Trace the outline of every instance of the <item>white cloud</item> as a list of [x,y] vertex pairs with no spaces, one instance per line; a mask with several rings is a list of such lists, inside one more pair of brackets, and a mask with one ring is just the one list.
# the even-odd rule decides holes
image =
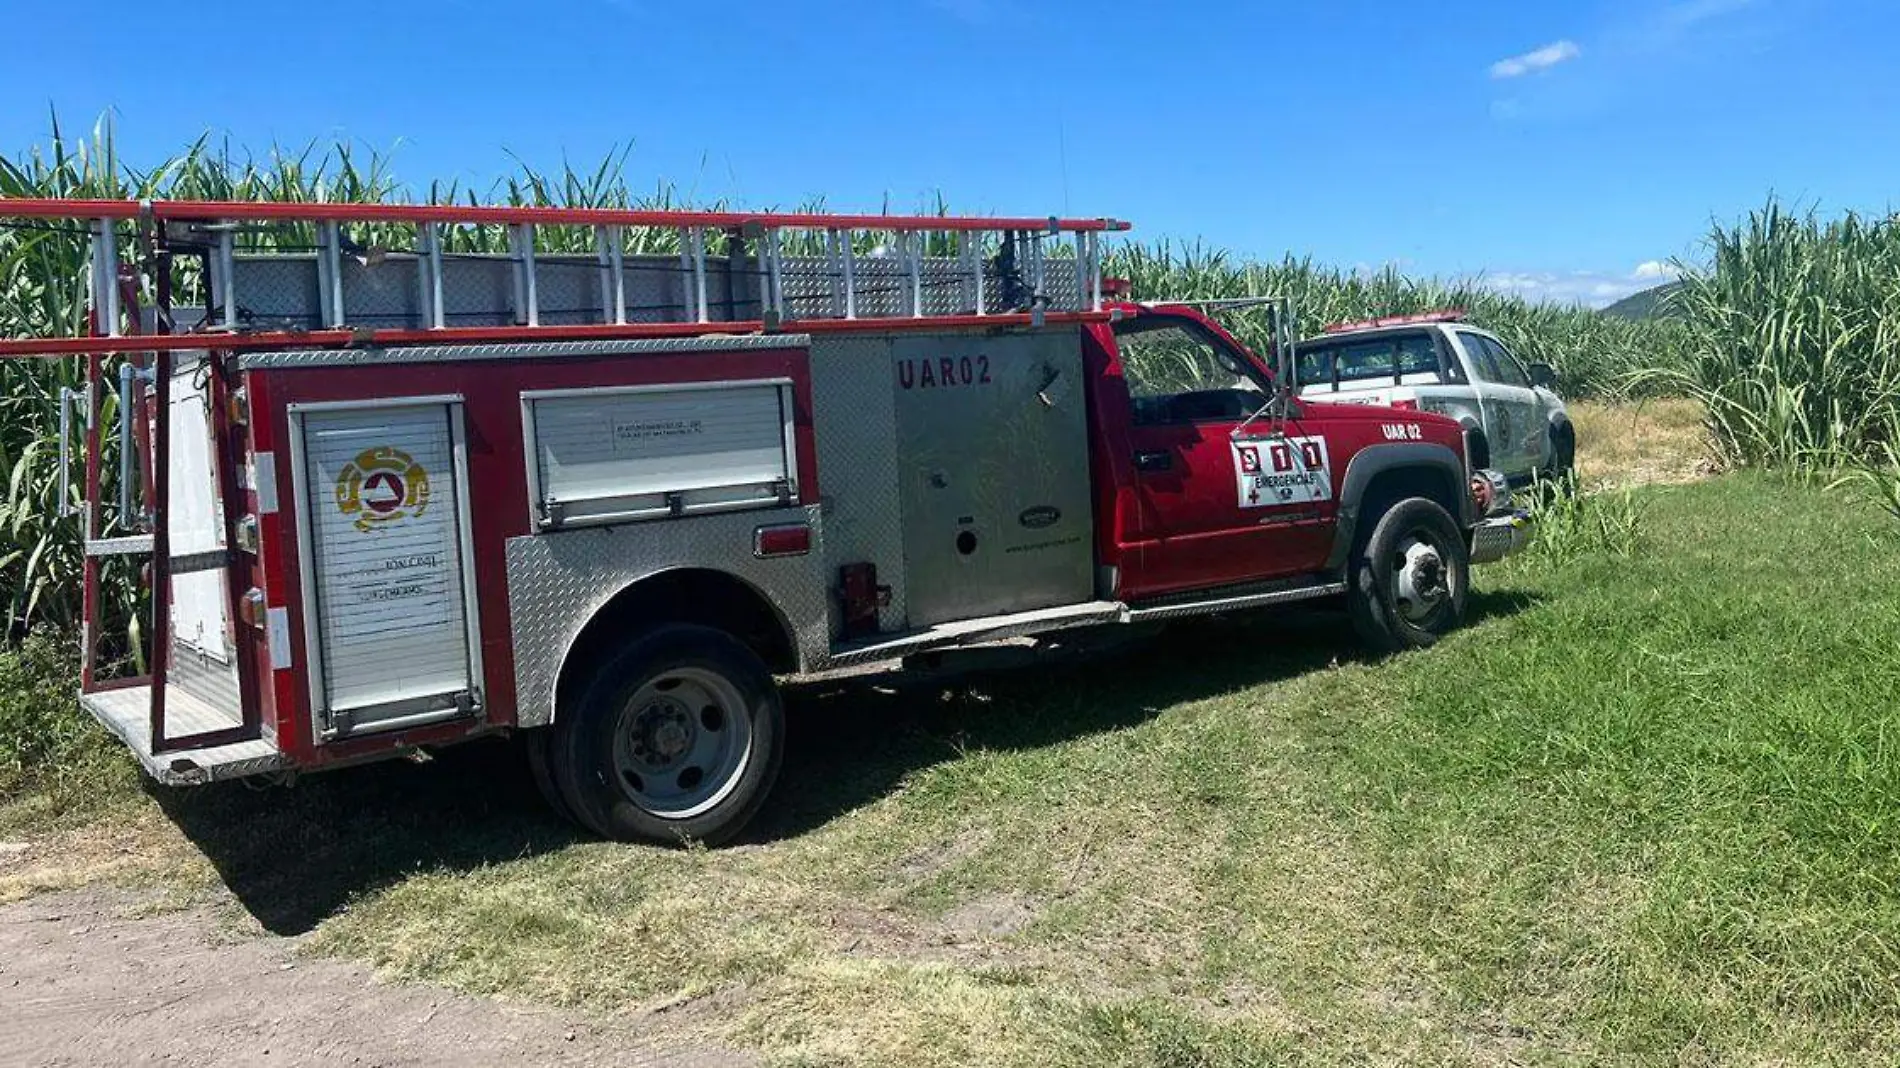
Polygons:
[[1653,260],[1644,262],[1627,275],[1591,271],[1559,272],[1517,272],[1507,271],[1488,273],[1475,280],[1477,284],[1492,290],[1522,297],[1533,302],[1563,304],[1579,304],[1599,309],[1633,294],[1679,277],[1678,272],[1664,261]]
[[1547,70],[1581,55],[1580,46],[1565,38],[1523,54],[1498,61],[1489,68],[1492,79],[1510,79]]

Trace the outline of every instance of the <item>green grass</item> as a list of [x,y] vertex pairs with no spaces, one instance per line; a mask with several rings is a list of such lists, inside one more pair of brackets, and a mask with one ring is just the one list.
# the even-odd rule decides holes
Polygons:
[[76,637],[51,631],[32,635],[16,647],[0,653],[0,833],[73,825],[132,795],[137,771],[128,765],[125,752],[79,708],[73,697],[77,680]]
[[785,776],[750,841],[714,852],[585,842],[539,812],[512,749],[496,744],[449,753],[427,767],[370,767],[313,778],[291,792],[221,788],[159,795],[166,814],[258,921],[281,932],[314,931],[314,951],[371,960],[390,974],[512,996],[636,1013],[656,1035],[714,1034],[784,1064],[1860,1064],[1900,1058],[1900,785],[1891,697],[1900,687],[1900,536],[1879,512],[1791,481],[1744,474],[1573,505],[1578,521],[1616,519],[1614,543],[1576,554],[1557,544],[1481,573],[1472,626],[1428,652],[1375,663],[1354,660],[1344,622],[1319,613],[1187,626],[1103,656],[939,685],[797,693]]

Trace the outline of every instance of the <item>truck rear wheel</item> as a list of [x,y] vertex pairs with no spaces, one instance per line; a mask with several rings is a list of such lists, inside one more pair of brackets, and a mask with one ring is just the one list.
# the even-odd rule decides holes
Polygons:
[[1376,652],[1389,653],[1428,646],[1462,622],[1469,581],[1469,550],[1455,521],[1438,503],[1422,498],[1404,498],[1385,510],[1350,561],[1348,603],[1354,626],[1363,641]]
[[549,754],[553,732],[552,728],[537,728],[522,732],[522,744],[532,779],[538,791],[549,806],[559,817],[571,823],[579,823],[578,819],[569,806],[554,778]]
[[717,844],[737,834],[761,806],[777,774],[783,753],[783,712],[777,689],[766,667],[750,649],[721,631],[699,626],[670,625],[645,634],[601,666],[572,709],[561,709],[546,756],[552,779],[576,820],[597,833],[613,839]]

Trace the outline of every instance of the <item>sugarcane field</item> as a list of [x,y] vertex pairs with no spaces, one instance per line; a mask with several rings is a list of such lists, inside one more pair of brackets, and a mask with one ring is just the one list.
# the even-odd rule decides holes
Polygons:
[[[0,1065],[239,1064],[791,1066],[1889,1065],[1900,1051],[1900,219],[1892,209],[1899,137],[1880,13],[1828,0],[1602,0],[1582,7],[1190,4],[1132,38],[1155,46],[1119,62],[1099,8],[941,0],[870,7],[740,4],[716,15],[608,0],[540,9],[343,4],[320,11],[210,3],[183,20],[104,3],[20,11],[0,105]],[[190,40],[271,32],[283,69]],[[74,70],[51,41],[87,42],[99,58]]]

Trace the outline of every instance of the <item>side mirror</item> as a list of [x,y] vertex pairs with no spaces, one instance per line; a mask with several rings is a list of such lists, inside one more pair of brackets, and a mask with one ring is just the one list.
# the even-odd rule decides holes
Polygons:
[[1533,386],[1549,389],[1554,389],[1557,382],[1557,377],[1554,367],[1546,362],[1533,362],[1528,365],[1527,370],[1530,381]]

